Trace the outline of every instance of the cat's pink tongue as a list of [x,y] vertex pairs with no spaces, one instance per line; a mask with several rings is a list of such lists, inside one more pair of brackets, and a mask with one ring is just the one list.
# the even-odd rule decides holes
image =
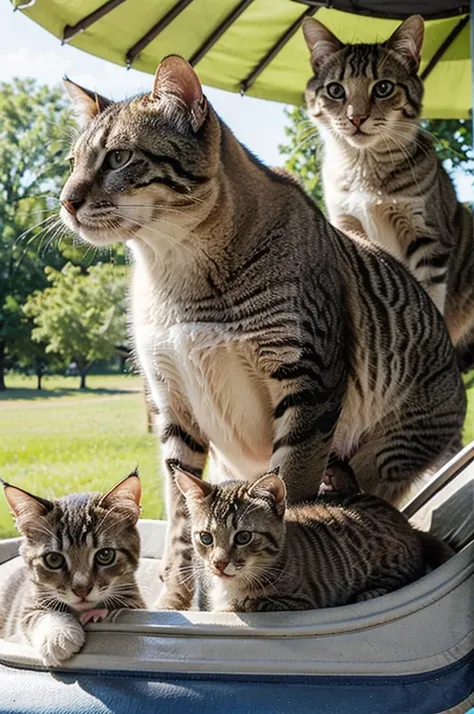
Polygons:
[[86,625],[89,621],[98,622],[102,620],[107,616],[109,611],[106,609],[94,609],[81,613],[79,620],[80,619],[81,624]]

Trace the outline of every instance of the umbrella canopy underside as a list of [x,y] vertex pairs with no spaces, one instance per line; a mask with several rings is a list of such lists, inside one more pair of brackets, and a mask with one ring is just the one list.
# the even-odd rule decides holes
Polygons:
[[62,41],[117,64],[152,73],[162,58],[169,54],[180,54],[194,65],[203,84],[258,97],[293,104],[301,104],[306,83],[311,74],[308,51],[300,28],[305,15],[314,15],[344,42],[376,42],[385,40],[404,17],[419,11],[426,19],[426,30],[421,69],[425,82],[424,115],[433,118],[468,118],[471,107],[471,72],[468,4],[449,0],[404,0],[334,0],[329,9],[316,0],[107,0],[32,0],[22,4],[15,2],[15,6]]

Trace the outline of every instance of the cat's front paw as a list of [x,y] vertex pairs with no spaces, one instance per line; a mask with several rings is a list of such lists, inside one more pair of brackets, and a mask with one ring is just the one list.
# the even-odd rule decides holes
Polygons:
[[54,667],[69,659],[74,655],[81,650],[85,642],[85,633],[79,621],[71,615],[55,613],[43,616],[36,626],[33,634],[31,640],[34,647],[40,654],[45,665]]

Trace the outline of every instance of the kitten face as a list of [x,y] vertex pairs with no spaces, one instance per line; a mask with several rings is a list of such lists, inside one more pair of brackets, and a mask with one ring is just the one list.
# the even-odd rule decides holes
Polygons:
[[[7,499],[17,518],[17,527],[25,537],[21,552],[31,577],[46,604],[64,604],[79,613],[92,609],[100,604],[111,609],[123,606],[128,589],[134,582],[134,574],[138,565],[140,543],[136,523],[140,510],[136,499],[136,485],[131,489],[129,484],[127,488],[105,494],[76,494],[64,497],[52,502],[40,500],[11,486],[6,487]],[[132,476],[124,481],[138,478]]]
[[415,132],[420,114],[424,86],[416,73],[423,35],[416,18],[409,18],[386,43],[375,45],[343,45],[325,28],[314,20],[305,25],[305,37],[312,53],[312,63],[315,74],[308,83],[306,90],[306,100],[310,116],[319,128],[357,148],[386,147],[390,145],[403,145]]
[[212,198],[216,190],[217,152],[213,152],[219,141],[218,120],[208,108],[198,79],[191,67],[182,59],[170,57],[159,66],[151,94],[120,103],[112,103],[68,81],[66,87],[85,125],[71,152],[72,172],[61,193],[61,217],[64,223],[86,241],[96,245],[128,240],[152,234],[157,241],[166,242],[167,236],[177,241],[205,217],[212,206]]
[[[256,582],[277,557],[283,544],[285,535],[284,514],[285,510],[283,482],[275,475],[266,476],[253,483],[229,481],[214,487],[189,475],[194,481],[186,491],[182,489],[185,494],[191,520],[192,538],[195,551],[204,564],[209,575],[226,580],[234,579],[243,581],[250,585],[252,581]],[[182,488],[183,476],[177,484]]]

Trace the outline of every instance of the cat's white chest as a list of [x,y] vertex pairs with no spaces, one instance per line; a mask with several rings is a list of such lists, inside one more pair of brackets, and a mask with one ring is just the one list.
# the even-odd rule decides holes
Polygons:
[[264,377],[259,375],[252,362],[252,356],[248,347],[237,338],[228,336],[220,324],[179,323],[168,327],[155,324],[142,329],[137,336],[137,345],[141,361],[151,385],[152,392],[159,409],[163,392],[158,389],[157,380],[163,377],[168,389],[180,393],[185,399],[197,423],[232,473],[243,478],[255,477],[266,469],[272,452],[272,405]]
[[212,575],[209,596],[211,611],[228,611],[234,602],[241,598],[241,591],[234,579],[224,579]]

